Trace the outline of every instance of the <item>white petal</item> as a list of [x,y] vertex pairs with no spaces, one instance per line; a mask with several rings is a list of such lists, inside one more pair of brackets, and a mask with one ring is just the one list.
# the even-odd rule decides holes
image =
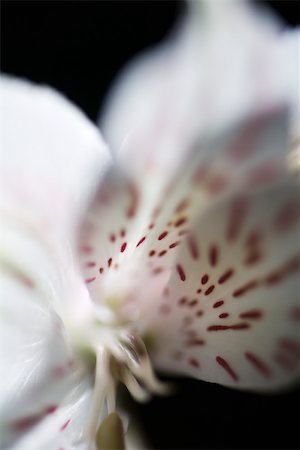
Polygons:
[[35,450],[45,449],[50,450],[57,450],[61,449],[68,450],[94,450],[93,445],[85,440],[83,435],[85,422],[90,404],[92,390],[90,380],[82,380],[69,394],[65,399],[62,405],[56,410],[49,414],[21,440],[11,449],[14,450],[22,450],[26,449]]
[[191,11],[166,41],[156,49],[149,51],[133,62],[120,78],[108,99],[102,122],[105,137],[120,157],[126,170],[133,174],[141,188],[160,194],[181,165],[189,158],[195,140],[201,141],[208,134],[214,134],[247,118],[283,104],[292,102],[298,90],[295,77],[298,54],[297,46],[289,45],[273,18],[251,9],[247,2],[227,2],[224,8],[222,2],[212,2],[211,12],[201,15]]
[[49,88],[36,86],[27,82],[1,76],[0,92],[1,98],[1,144],[2,148],[1,163],[1,211],[6,214],[33,227],[46,238],[54,232],[60,235],[67,232],[69,237],[76,227],[96,182],[107,165],[110,159],[106,148],[97,129],[87,120],[83,114],[56,92]]
[[188,375],[205,380],[241,388],[268,389],[283,386],[296,379],[300,373],[299,307],[299,197],[298,186],[287,180],[282,180],[259,193],[238,195],[214,206],[206,216],[200,216],[193,225],[191,233],[181,247],[166,294],[152,318],[149,331],[155,337],[154,356],[157,367],[167,371]]

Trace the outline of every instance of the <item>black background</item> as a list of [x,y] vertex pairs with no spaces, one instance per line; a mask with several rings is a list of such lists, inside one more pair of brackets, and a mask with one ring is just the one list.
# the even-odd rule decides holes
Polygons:
[[[40,1],[3,1],[1,5],[2,34],[1,39],[1,63],[3,71],[51,85],[63,92],[95,121],[105,93],[118,71],[128,59],[146,47],[162,39],[185,5],[181,2],[167,1],[130,2],[126,1],[91,1],[48,2]],[[296,390],[270,396],[241,392],[198,381],[181,379],[176,381],[178,389],[176,395],[169,398],[156,398],[148,405],[134,405],[142,428],[152,447],[159,449],[205,449],[246,448],[277,449],[299,448],[299,438],[297,427],[299,420],[299,396]],[[299,3],[295,1],[265,2],[291,26],[295,26],[299,18]]]

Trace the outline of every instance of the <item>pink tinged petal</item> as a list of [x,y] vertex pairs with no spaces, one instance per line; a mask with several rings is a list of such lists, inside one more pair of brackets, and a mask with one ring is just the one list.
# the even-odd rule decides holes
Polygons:
[[[188,238],[181,245],[168,286],[168,298],[160,301],[171,310],[164,316],[159,308],[148,319],[147,331],[165,344],[156,348],[153,354],[157,367],[168,372],[179,373],[222,384],[250,389],[265,390],[283,386],[296,380],[300,370],[300,344],[296,321],[299,298],[298,284],[300,264],[298,233],[300,219],[286,220],[290,224],[279,233],[276,228],[278,213],[284,209],[284,205],[299,202],[298,187],[288,178],[284,178],[266,189],[240,196],[245,202],[244,218],[234,239],[228,239],[228,226],[232,219],[232,205],[237,203],[234,197],[218,204],[204,217],[200,214],[192,229],[193,237],[201,251],[200,259],[194,259],[189,247]],[[247,256],[255,247],[263,256],[251,265],[247,264]],[[178,273],[178,267],[182,267],[187,277],[183,283]]]

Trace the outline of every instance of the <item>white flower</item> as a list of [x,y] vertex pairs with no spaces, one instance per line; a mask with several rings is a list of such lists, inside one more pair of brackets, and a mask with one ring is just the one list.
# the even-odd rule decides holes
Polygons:
[[104,124],[105,135],[113,150],[121,149],[114,157],[110,155],[97,130],[84,116],[54,91],[5,77],[1,81],[2,174],[1,220],[2,336],[1,411],[4,448],[59,450],[100,448],[99,426],[107,414],[116,410],[115,387],[121,380],[137,399],[144,400],[150,393],[163,392],[164,388],[155,378],[151,367],[243,389],[268,390],[284,386],[294,380],[299,372],[299,342],[296,331],[299,320],[298,285],[299,251],[297,237],[299,214],[298,188],[287,169],[287,156],[291,138],[297,134],[294,93],[296,86],[293,70],[295,45],[293,36],[282,37],[271,19],[258,16],[244,4],[211,2],[200,23],[196,13],[188,16],[171,40],[136,63],[125,75],[107,107]]

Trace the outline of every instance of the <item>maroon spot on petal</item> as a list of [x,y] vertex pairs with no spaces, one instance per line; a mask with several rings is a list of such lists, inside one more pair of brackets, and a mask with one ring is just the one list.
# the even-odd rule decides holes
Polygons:
[[257,247],[260,243],[262,239],[262,235],[261,231],[257,230],[252,230],[248,235],[245,242],[246,246],[250,248],[257,248]]
[[222,300],[218,300],[220,301],[215,302],[213,306],[213,308],[218,308],[224,304],[224,301]]
[[196,312],[196,316],[200,317],[203,316],[204,312],[201,310],[199,310]]
[[205,341],[202,339],[188,339],[190,340],[186,341],[184,345],[188,347],[201,346],[205,345]]
[[196,261],[199,257],[199,251],[197,241],[195,237],[196,236],[190,235],[187,237],[187,241],[188,249],[192,258]]
[[297,342],[296,340],[286,337],[284,337],[279,339],[278,344],[281,348],[292,354],[293,354],[298,357],[300,357],[300,342]]
[[120,251],[122,253],[126,250],[127,244],[125,241],[121,246]]
[[96,279],[96,277],[93,277],[85,279],[85,283],[88,284],[94,282]]
[[132,218],[135,216],[138,206],[139,200],[139,193],[137,188],[133,183],[129,183],[128,185],[128,189],[130,197],[130,205],[126,212],[127,217],[131,219]]
[[169,245],[169,249],[172,249],[176,247],[180,244],[181,241],[177,241]]
[[230,213],[228,228],[226,233],[226,237],[229,242],[235,241],[238,237],[242,228],[246,215],[248,207],[248,202],[243,198],[238,198],[233,201],[231,206]]
[[244,312],[239,315],[240,318],[247,319],[252,319],[256,320],[257,319],[261,319],[263,316],[263,312],[260,310],[251,310]]
[[234,270],[232,269],[227,269],[220,277],[218,281],[219,284],[223,284],[227,281],[233,276],[234,272]]
[[138,247],[145,241],[146,237],[145,236],[141,238],[136,245],[136,247]]
[[91,268],[96,266],[96,262],[94,261],[90,261],[86,262],[85,266],[88,268]]
[[164,256],[167,252],[167,250],[165,250],[161,251],[158,255],[160,257]]
[[297,368],[298,364],[298,362],[293,358],[291,358],[285,354],[283,354],[279,352],[278,352],[273,355],[273,360],[284,370],[288,372],[292,372]]
[[186,280],[186,276],[183,268],[182,265],[178,264],[176,265],[176,269],[180,279],[184,282]]
[[68,420],[60,427],[60,431],[64,431],[68,426],[70,422],[70,419]]
[[209,278],[209,276],[210,275],[206,274],[204,275],[203,275],[201,279],[201,283],[204,285],[208,282]]
[[197,294],[200,294],[202,291],[202,289],[198,288],[200,289],[197,289],[196,293],[197,291]]
[[149,224],[148,229],[150,230],[154,228],[155,224],[154,223],[150,223],[152,224]]
[[220,356],[217,356],[216,359],[217,363],[228,373],[233,380],[237,382],[239,379],[239,378],[237,374],[225,359]]
[[243,322],[244,323],[240,323],[231,325],[212,325],[207,327],[207,331],[217,331],[236,330],[243,330],[248,329],[250,328],[250,324]]
[[116,241],[116,237],[114,233],[111,233],[109,237],[109,238],[112,243]]
[[188,361],[189,365],[195,368],[199,368],[200,366],[200,364],[198,360],[194,358],[189,358]]
[[178,235],[180,237],[186,235],[190,232],[188,231],[190,230],[184,229],[180,231],[179,230]]
[[99,268],[99,272],[101,275],[104,271],[104,268],[102,267]]
[[50,414],[54,413],[57,409],[58,407],[55,405],[51,405],[45,408],[45,414]]
[[165,270],[161,267],[157,267],[155,268],[154,268],[152,272],[154,274],[152,275],[157,275],[163,272]]
[[233,297],[240,297],[249,291],[257,287],[258,286],[258,282],[255,280],[254,280],[247,283],[233,292]]
[[168,235],[168,231],[166,231],[162,232],[158,237],[158,240],[162,240],[163,239]]
[[264,377],[268,379],[272,377],[272,373],[270,369],[263,360],[256,355],[250,352],[245,352],[245,356],[247,360],[251,363],[253,367],[261,373]]
[[254,250],[247,256],[244,262],[245,265],[252,265],[257,263],[261,261],[262,259],[262,254],[260,251],[256,250]]
[[187,222],[187,218],[185,217],[179,219],[175,222],[174,226],[176,227],[179,227],[186,223]]
[[187,208],[189,204],[189,200],[188,199],[184,199],[176,206],[175,211],[175,213],[179,214],[180,213],[185,209]]
[[124,228],[120,230],[120,235],[123,239],[124,238],[126,234],[126,230]]
[[182,325],[185,327],[186,327],[192,324],[193,322],[193,318],[190,316],[185,316],[182,321]]
[[112,258],[109,258],[107,262],[108,267],[111,267],[112,263]]
[[215,287],[216,286],[212,285],[204,292],[205,297],[206,296],[210,295],[213,291]]
[[187,302],[187,298],[185,297],[183,297],[178,300],[178,304],[181,306],[185,305]]
[[224,319],[222,318],[226,318],[230,315],[229,314],[225,312],[220,314],[219,313],[219,318]]
[[155,250],[151,250],[149,253],[149,257],[153,257],[156,253],[156,251]]
[[193,307],[197,305],[198,304],[198,300],[196,299],[194,299],[190,301],[188,305],[189,307]]
[[206,188],[209,193],[214,195],[222,191],[228,184],[228,177],[223,174],[214,174],[209,180],[206,186]]
[[79,249],[81,253],[85,254],[89,254],[92,253],[93,249],[90,245],[81,245]]
[[212,267],[217,265],[218,257],[218,248],[216,244],[212,244],[209,249],[209,261]]
[[290,201],[282,207],[276,216],[274,222],[274,226],[277,232],[284,232],[288,231],[291,227],[293,227],[300,218],[300,206],[299,201],[292,200],[294,201]]
[[42,420],[43,415],[42,414],[38,414],[36,415],[28,416],[17,420],[12,422],[10,425],[10,429],[14,432],[20,433],[26,431],[27,429],[32,427],[38,423],[41,418]]

